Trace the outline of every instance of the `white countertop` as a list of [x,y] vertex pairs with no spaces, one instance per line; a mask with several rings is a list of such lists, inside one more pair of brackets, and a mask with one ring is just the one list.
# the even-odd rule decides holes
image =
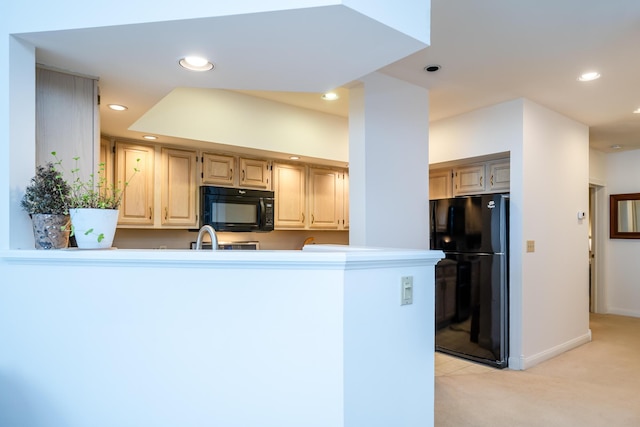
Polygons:
[[336,245],[310,245],[301,250],[261,250],[257,251],[227,250],[190,250],[126,249],[82,250],[74,248],[59,250],[9,250],[0,252],[0,259],[12,264],[58,264],[71,265],[75,264],[152,265],[179,266],[191,268],[232,268],[236,267],[247,268],[304,269],[314,268],[333,269],[349,269],[387,267],[392,265],[413,264],[436,264],[444,255],[440,251],[359,247]]

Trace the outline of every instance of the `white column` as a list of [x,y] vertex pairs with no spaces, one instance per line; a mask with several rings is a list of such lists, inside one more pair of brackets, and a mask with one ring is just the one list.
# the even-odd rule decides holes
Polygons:
[[350,245],[428,249],[428,90],[377,72],[362,78],[363,84],[350,90],[349,134],[350,144],[349,152],[350,164]]

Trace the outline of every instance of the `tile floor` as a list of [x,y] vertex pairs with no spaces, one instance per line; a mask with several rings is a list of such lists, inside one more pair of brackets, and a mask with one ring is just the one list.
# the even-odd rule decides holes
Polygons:
[[438,352],[435,352],[435,376],[447,376],[458,375],[479,374],[493,372],[494,368],[486,366]]

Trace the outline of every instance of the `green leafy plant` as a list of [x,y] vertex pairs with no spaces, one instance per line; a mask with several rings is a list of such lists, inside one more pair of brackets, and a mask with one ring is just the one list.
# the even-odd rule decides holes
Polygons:
[[[131,176],[123,183],[119,182],[109,183],[106,176],[105,164],[100,162],[97,174],[91,174],[88,179],[84,180],[80,179],[80,169],[78,166],[79,157],[73,157],[75,163],[74,168],[70,171],[71,177],[68,204],[68,209],[118,209],[121,203],[124,192],[130,181],[140,170],[137,166],[141,160],[138,159]],[[87,236],[95,234],[99,243],[105,239],[105,234],[96,232],[94,228],[90,228],[82,232]],[[57,152],[50,152],[56,161],[54,165],[62,169],[62,161],[57,156]],[[75,227],[72,220],[71,227],[71,236],[75,235]]]
[[[123,183],[119,182],[109,183],[106,177],[105,164],[100,162],[97,174],[91,174],[87,180],[82,180],[79,175],[80,170],[78,166],[79,157],[73,157],[75,165],[71,172],[69,208],[118,209],[121,203],[125,188],[129,185],[130,180],[140,171],[136,165],[131,176]],[[57,158],[56,152],[51,153],[57,162],[54,164],[61,165],[61,160]],[[137,159],[137,165],[141,159]]]
[[67,215],[71,199],[71,187],[63,177],[61,172],[57,169],[56,164],[49,162],[45,166],[39,165],[36,169],[36,175],[31,179],[30,184],[26,187],[24,196],[21,201],[21,207],[30,214],[58,214]]

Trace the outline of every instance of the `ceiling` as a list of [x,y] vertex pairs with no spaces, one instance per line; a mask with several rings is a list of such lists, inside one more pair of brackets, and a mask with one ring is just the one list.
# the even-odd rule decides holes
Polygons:
[[[526,2],[507,0],[431,0],[431,43],[428,47],[387,27],[347,9],[320,8],[195,20],[24,34],[18,35],[37,46],[37,62],[53,67],[99,77],[101,94],[101,126],[103,132],[114,136],[140,138],[141,134],[127,130],[129,126],[174,88],[184,86],[229,89],[342,116],[348,115],[348,86],[374,69],[430,90],[430,120],[438,120],[511,99],[524,97],[589,126],[591,146],[605,152],[613,151],[611,146],[620,145],[622,150],[640,148],[640,115],[632,112],[640,107],[640,85],[637,78],[640,67],[640,1],[544,0]],[[217,67],[205,73],[189,73],[177,67],[177,59],[187,51],[209,53]],[[320,99],[319,92],[336,88],[340,89],[341,99],[333,103]],[[601,79],[589,82],[578,82],[578,74],[594,70],[602,74]],[[109,103],[122,103],[130,108],[123,114],[106,109]],[[434,73],[424,72],[424,66],[437,63],[442,68]],[[357,49],[358,62],[351,57]]]

